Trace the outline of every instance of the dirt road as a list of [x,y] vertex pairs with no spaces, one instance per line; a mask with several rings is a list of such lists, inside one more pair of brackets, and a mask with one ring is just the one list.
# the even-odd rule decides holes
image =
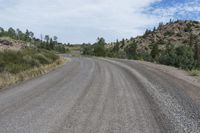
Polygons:
[[194,86],[184,81],[156,69],[134,61],[87,58],[73,58],[72,60],[56,70],[46,75],[23,83],[11,88],[0,91],[0,133],[169,133],[179,132],[182,133],[196,133],[200,132],[200,107],[197,101],[190,96],[186,90],[191,89],[200,91],[200,88]]

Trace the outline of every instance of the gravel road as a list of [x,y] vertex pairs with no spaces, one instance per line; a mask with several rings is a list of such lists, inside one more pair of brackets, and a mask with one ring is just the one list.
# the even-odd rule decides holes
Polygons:
[[174,76],[143,64],[136,61],[121,60],[113,59],[81,58],[72,58],[71,61],[46,75],[25,82],[10,88],[6,89],[0,91],[0,133],[180,133],[200,133],[200,109],[199,102],[189,95],[186,90],[200,90],[199,88]]

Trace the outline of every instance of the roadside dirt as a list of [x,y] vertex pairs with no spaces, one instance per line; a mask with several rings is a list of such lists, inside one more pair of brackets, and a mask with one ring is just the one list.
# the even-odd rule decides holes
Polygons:
[[187,88],[183,88],[185,92],[186,91],[199,105],[200,103],[200,77],[190,76],[187,71],[182,70],[174,67],[168,66],[157,64],[152,63],[148,62],[140,61],[135,61],[146,66],[150,68],[148,69],[155,69],[161,72],[163,72],[176,78],[182,80],[182,82],[186,82],[191,84],[191,87]]

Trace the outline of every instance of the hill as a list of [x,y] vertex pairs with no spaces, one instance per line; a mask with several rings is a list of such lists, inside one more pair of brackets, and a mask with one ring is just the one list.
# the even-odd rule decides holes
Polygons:
[[65,49],[65,44],[58,42],[58,37],[56,36],[50,37],[49,35],[45,35],[43,38],[42,34],[40,39],[34,36],[34,33],[28,30],[27,30],[24,32],[19,29],[16,29],[10,28],[7,30],[4,29],[0,27],[0,50],[10,49],[13,50],[19,50],[23,48],[32,47],[43,49],[44,49],[55,52],[59,53],[63,53],[68,52],[68,49]]
[[41,39],[35,38],[33,32],[28,31],[28,30],[24,33],[18,29],[14,30],[13,28],[9,28],[7,31],[2,28],[0,28],[0,89],[5,87],[16,83],[20,81],[26,80],[51,71],[59,65],[64,63],[64,59],[56,54],[57,53],[64,53],[68,51],[69,50],[65,49],[65,45],[61,43],[57,42],[57,37],[54,36],[53,39],[47,35],[45,36],[45,40]]
[[156,43],[160,45],[161,48],[162,46],[167,44],[170,43],[177,46],[183,45],[187,45],[194,46],[196,42],[196,41],[200,39],[200,23],[197,21],[181,21],[179,20],[175,22],[170,22],[165,25],[161,24],[159,26],[157,29],[155,27],[153,31],[147,30],[143,36],[139,36],[133,39],[138,45],[141,48],[150,50],[149,47],[150,44]]
[[98,56],[104,56],[118,58],[125,58],[132,59],[149,61],[177,67],[184,69],[200,69],[200,22],[196,21],[182,20],[178,20],[174,22],[171,21],[165,24],[160,23],[158,27],[153,28],[153,30],[149,30],[147,29],[144,35],[135,37],[136,38],[125,39],[107,44],[103,38],[98,38],[98,42],[92,45],[87,43],[82,46],[82,54]]
[[10,37],[0,37],[0,51],[9,50],[13,50],[17,51],[28,47],[32,47],[30,46],[34,47],[34,45],[29,42],[22,41],[18,40],[11,39]]

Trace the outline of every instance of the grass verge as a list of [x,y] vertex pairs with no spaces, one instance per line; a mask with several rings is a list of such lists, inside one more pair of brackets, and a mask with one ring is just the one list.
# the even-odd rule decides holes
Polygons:
[[0,89],[4,88],[9,86],[23,81],[28,80],[33,78],[47,73],[53,70],[64,63],[66,60],[63,58],[59,58],[61,59],[57,59],[54,63],[46,65],[41,66],[39,67],[35,67],[31,69],[20,72],[16,74],[12,74],[7,72],[0,73]]
[[6,51],[0,52],[0,89],[4,88],[22,81],[26,80],[45,74],[54,69],[65,62],[66,61],[64,58],[54,54],[48,51],[39,49],[23,49],[25,50],[17,51]]
[[190,72],[189,70],[189,75],[192,76],[200,76],[200,70],[191,70]]

